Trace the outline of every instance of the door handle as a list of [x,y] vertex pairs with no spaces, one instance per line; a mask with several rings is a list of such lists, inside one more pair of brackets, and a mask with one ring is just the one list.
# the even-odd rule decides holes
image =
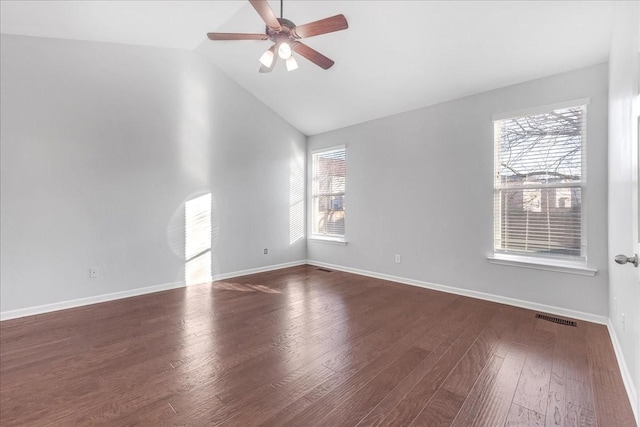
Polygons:
[[638,267],[639,263],[637,254],[633,254],[635,255],[631,257],[628,257],[622,254],[620,254],[615,256],[615,262],[619,264],[623,264],[630,263],[634,265],[636,267]]

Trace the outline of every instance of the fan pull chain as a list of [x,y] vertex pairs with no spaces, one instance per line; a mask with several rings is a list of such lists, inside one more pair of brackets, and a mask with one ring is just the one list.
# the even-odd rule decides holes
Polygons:
[[283,0],[280,0],[281,8],[281,15],[280,17],[282,20],[283,16]]

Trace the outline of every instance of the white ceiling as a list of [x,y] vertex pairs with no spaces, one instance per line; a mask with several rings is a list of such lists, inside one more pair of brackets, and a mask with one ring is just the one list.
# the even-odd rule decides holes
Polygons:
[[[284,0],[284,16],[299,25],[341,13],[347,17],[350,29],[303,40],[308,45],[334,60],[336,64],[326,71],[298,56],[299,70],[288,73],[282,63],[270,74],[258,74],[258,58],[271,44],[266,41],[208,41],[207,31],[263,33],[264,24],[249,3],[243,0],[223,1],[4,1],[0,2],[0,31],[4,33],[188,49],[196,50],[305,134],[310,135],[481,92],[606,61],[608,57],[614,2],[566,1],[348,1]],[[272,8],[279,17],[280,1],[271,1]]]
[[206,33],[219,26],[245,5],[243,1],[98,1],[49,0],[39,1],[16,0],[0,0],[0,32],[9,34],[116,43],[173,48],[193,49],[206,39]]

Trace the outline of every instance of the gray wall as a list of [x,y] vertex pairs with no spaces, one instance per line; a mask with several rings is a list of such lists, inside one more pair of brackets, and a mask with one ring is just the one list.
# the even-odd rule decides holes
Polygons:
[[[291,242],[291,226],[301,220],[290,216],[296,190],[303,164],[305,137],[197,55],[185,51],[2,35],[1,219],[2,235],[0,312],[184,280],[184,202],[199,194],[213,192],[213,275],[305,259],[305,241]],[[606,205],[606,173],[607,65],[600,65],[358,125],[309,138],[308,149],[348,144],[348,190],[347,247],[311,241],[307,244],[308,259],[601,315],[607,315]],[[493,162],[492,115],[591,96],[589,109],[587,202],[589,265],[600,270],[595,278],[489,264],[484,257],[492,252],[492,184]],[[99,266],[100,278],[88,279],[88,267]],[[402,254],[402,264],[394,264],[394,254]]]
[[[306,259],[305,241],[290,242],[291,171],[296,179],[302,180],[306,137],[196,54],[178,50],[1,35],[1,265],[0,308],[2,312],[87,297],[184,281],[184,203],[196,195],[212,192],[213,275]],[[99,279],[88,279],[91,266],[99,267]],[[269,248],[269,255],[263,255],[263,248]]]
[[[347,144],[346,247],[309,240],[307,250],[309,260],[496,295],[603,316],[607,315],[607,142],[607,65],[603,64],[429,107],[310,137],[308,150],[342,144]],[[533,108],[586,97],[592,98],[588,107],[587,152],[588,187],[585,194],[588,229],[588,265],[599,270],[595,277],[490,264],[485,258],[493,252],[493,114]],[[395,253],[403,256],[400,265],[394,262]]]

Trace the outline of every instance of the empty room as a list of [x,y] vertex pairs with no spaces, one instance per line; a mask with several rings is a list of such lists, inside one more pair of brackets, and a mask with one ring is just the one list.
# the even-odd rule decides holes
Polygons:
[[424,1],[242,0],[188,1],[0,0],[0,426],[140,425],[145,426],[572,426],[637,427],[640,413],[640,191],[638,183],[640,108],[640,1]]

